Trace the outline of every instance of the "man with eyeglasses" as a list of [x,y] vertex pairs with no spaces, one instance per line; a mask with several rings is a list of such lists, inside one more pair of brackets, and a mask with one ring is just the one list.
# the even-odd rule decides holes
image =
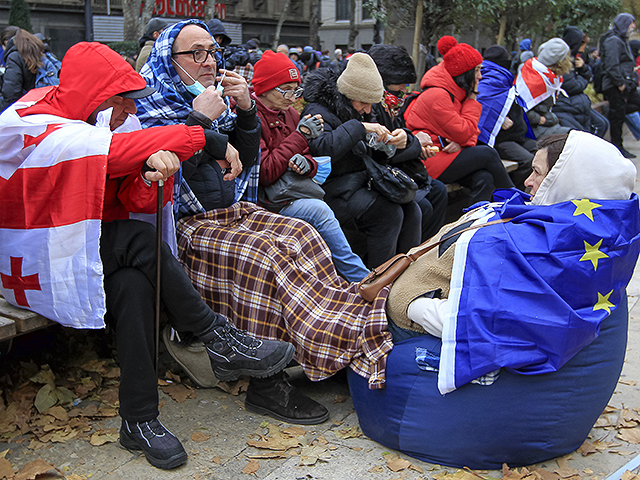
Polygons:
[[[238,277],[246,273],[258,284],[266,275],[265,283],[270,285],[271,272],[260,268],[260,259],[251,256],[245,269],[226,265],[243,265],[239,251],[250,251],[249,243],[255,241],[270,248],[272,257],[289,255],[287,242],[303,244],[305,254],[315,254],[317,246],[310,243],[309,224],[270,213],[257,207],[258,177],[256,165],[259,159],[261,127],[256,112],[256,101],[251,98],[245,79],[232,71],[217,68],[221,56],[217,44],[204,24],[198,20],[186,20],[167,28],[156,41],[147,62],[140,73],[157,92],[137,101],[139,117],[144,127],[175,124],[199,125],[204,128],[208,144],[203,150],[184,162],[177,175],[174,193],[181,259],[186,263],[202,261],[192,281],[209,304],[225,312],[238,324],[247,319],[258,324],[266,315],[256,306],[260,301],[260,285],[240,286]],[[247,390],[246,408],[290,423],[315,424],[326,421],[329,417],[328,410],[289,385],[281,374],[259,379],[252,377]],[[196,384],[205,387],[214,387],[216,380],[208,366],[209,360],[205,350],[182,333],[172,338],[165,330],[163,338],[169,352]],[[197,230],[203,237],[193,258],[187,258],[183,226],[196,217],[203,220],[203,228]],[[229,284],[233,292],[217,291],[214,299],[202,292],[210,283],[223,289]],[[251,297],[251,306],[234,310],[232,305]],[[229,236],[219,242],[204,236],[227,233]],[[218,257],[211,250],[230,246]]]
[[[323,131],[323,121],[320,115],[312,116],[308,115],[301,119],[293,105],[297,98],[301,97],[303,91],[299,72],[291,60],[285,54],[266,51],[255,66],[255,73],[253,82],[254,94],[259,116],[263,126],[261,145],[260,190],[259,203],[266,208],[279,214],[304,220],[316,228],[331,251],[336,268],[341,275],[350,282],[358,282],[368,274],[368,270],[361,259],[352,250],[339,223],[330,207],[320,198],[297,198],[293,200],[275,201],[269,196],[267,187],[275,183],[288,171],[292,171],[301,176],[312,178],[319,184],[328,176],[330,170],[330,160],[318,167],[318,162],[309,153],[308,140],[315,138]],[[329,171],[323,171],[327,167]]]

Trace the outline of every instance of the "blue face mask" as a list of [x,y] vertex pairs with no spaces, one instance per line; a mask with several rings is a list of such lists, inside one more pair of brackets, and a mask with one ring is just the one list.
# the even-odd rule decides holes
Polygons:
[[174,60],[175,65],[181,69],[194,83],[190,85],[188,85],[182,82],[187,91],[193,95],[197,96],[204,92],[206,89],[200,82],[196,80],[181,66]]
[[195,96],[197,96],[204,92],[206,89],[200,82],[196,81],[191,85],[187,85],[183,83],[183,84],[188,92]]

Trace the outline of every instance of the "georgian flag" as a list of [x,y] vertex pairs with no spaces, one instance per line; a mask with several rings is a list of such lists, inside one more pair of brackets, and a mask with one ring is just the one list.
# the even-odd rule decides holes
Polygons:
[[554,101],[559,91],[565,93],[561,88],[563,79],[551,71],[535,57],[525,61],[521,70],[516,79],[515,84],[516,95],[520,97],[525,103],[524,110],[528,111],[544,100],[553,95]]
[[511,221],[462,233],[456,243],[452,276],[443,327],[438,389],[444,394],[502,367],[516,373],[531,375],[556,371],[598,335],[601,322],[618,307],[634,269],[640,249],[640,212],[637,194],[632,194],[631,200],[573,200],[547,206],[524,205],[520,194],[515,194],[503,204],[491,204],[474,212],[474,223],[483,223],[500,218],[512,218]]
[[102,265],[99,252],[99,245],[107,166],[107,160],[112,134],[108,127],[97,128],[86,123],[43,114],[20,117],[15,111],[32,105],[43,95],[35,89],[6,110],[0,118],[0,292],[10,303],[33,311],[67,326],[78,328],[104,328],[105,300]]

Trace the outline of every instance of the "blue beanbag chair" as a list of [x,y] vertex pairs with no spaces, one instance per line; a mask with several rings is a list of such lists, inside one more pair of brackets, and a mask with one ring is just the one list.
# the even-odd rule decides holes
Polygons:
[[415,347],[426,348],[439,355],[441,340],[427,334],[397,343],[388,358],[386,389],[370,391],[366,380],[352,371],[348,372],[349,387],[363,433],[378,443],[429,463],[476,469],[498,469],[505,463],[512,467],[534,464],[572,452],[582,444],[613,393],[621,372],[626,348],[628,315],[627,297],[623,295],[624,301],[602,324],[599,336],[555,373],[530,376],[512,374],[503,369],[494,384],[487,386],[468,384],[444,396],[437,390],[437,373],[420,370],[415,361]]

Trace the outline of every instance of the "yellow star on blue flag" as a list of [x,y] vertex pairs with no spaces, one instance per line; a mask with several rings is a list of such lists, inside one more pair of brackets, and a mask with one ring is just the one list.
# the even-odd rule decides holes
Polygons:
[[591,261],[594,267],[594,271],[597,271],[598,263],[599,259],[609,258],[609,256],[603,252],[602,253],[599,249],[604,239],[602,239],[594,245],[590,245],[588,242],[584,241],[585,249],[585,253],[580,259],[580,261]]
[[593,202],[587,199],[582,199],[580,200],[572,200],[572,203],[576,206],[576,210],[574,211],[573,216],[577,216],[583,214],[588,217],[592,221],[594,221],[592,210],[596,208],[601,207],[601,205]]
[[593,308],[593,311],[600,310],[606,310],[609,315],[611,312],[610,308],[616,306],[608,300],[613,291],[612,289],[607,295],[603,295],[598,291],[598,300],[596,304]]

